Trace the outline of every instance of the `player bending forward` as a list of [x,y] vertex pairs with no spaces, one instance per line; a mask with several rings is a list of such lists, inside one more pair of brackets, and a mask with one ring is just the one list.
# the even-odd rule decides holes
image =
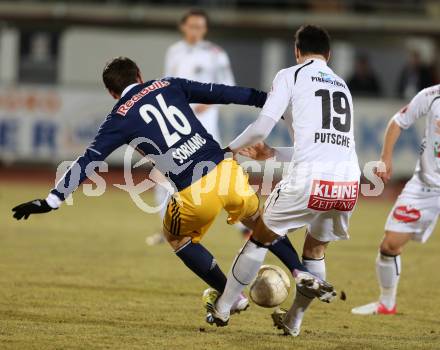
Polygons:
[[[208,31],[209,19],[207,13],[202,10],[194,9],[185,13],[180,20],[179,29],[182,35],[182,40],[180,40],[168,48],[165,59],[165,76],[189,79],[205,83],[215,83],[229,85],[235,85],[234,79],[228,55],[221,47],[204,39]],[[214,140],[221,144],[219,128],[219,108],[215,105],[210,105],[199,104],[191,106],[193,111],[209,134],[214,138]],[[162,208],[159,213],[163,220],[166,210],[166,204],[171,196],[166,187],[163,181],[154,187],[154,192],[157,206]],[[162,232],[160,232],[147,237],[147,244],[152,245],[159,244],[165,241]],[[249,233],[249,229],[238,223],[235,225],[245,234]]]
[[385,136],[381,159],[386,167],[386,172],[377,172],[385,183],[392,177],[392,156],[394,147],[403,129],[407,129],[419,118],[426,117],[425,135],[422,144],[422,151],[413,176],[405,186],[389,215],[385,227],[385,235],[379,247],[379,253],[376,260],[376,270],[381,293],[378,301],[352,309],[352,313],[361,315],[384,314],[396,314],[396,298],[398,282],[401,272],[401,260],[400,255],[407,241],[413,240],[424,243],[430,236],[436,224],[440,209],[440,118],[440,84],[425,89],[418,93],[407,106],[393,116],[388,125]]
[[[296,33],[295,54],[298,65],[279,71],[274,80],[272,89],[258,119],[228,146],[234,153],[265,139],[289,106],[293,109],[285,119],[290,128],[294,146],[289,155],[266,146],[260,146],[245,150],[243,154],[257,154],[256,158],[276,157],[283,162],[291,159],[289,171],[276,187],[266,201],[262,219],[258,222],[251,239],[244,246],[236,258],[229,274],[225,290],[215,303],[207,306],[212,315],[211,322],[221,325],[227,325],[232,305],[242,291],[255,277],[266,255],[268,245],[278,237],[284,236],[290,231],[306,226],[307,232],[303,250],[303,265],[323,281],[326,276],[324,255],[327,244],[332,241],[348,239],[348,222],[357,200],[360,174],[353,135],[353,112],[351,95],[345,82],[326,65],[330,55],[330,40],[326,31],[320,27],[309,25],[300,28]],[[309,289],[298,288],[293,305],[287,313],[273,314],[276,325],[283,329],[285,334],[295,336],[299,335],[304,313],[313,299]],[[322,300],[335,298],[330,288],[328,295],[324,295]]]
[[[116,149],[125,144],[135,147],[142,154],[154,161],[156,170],[167,176],[174,185],[177,191],[168,204],[163,224],[165,237],[177,255],[189,268],[212,288],[221,293],[226,286],[226,278],[211,253],[199,242],[223,208],[228,212],[228,223],[243,222],[253,227],[255,219],[259,214],[259,200],[249,185],[247,176],[233,158],[225,159],[225,152],[202,125],[191,109],[190,103],[215,104],[226,104],[231,103],[261,107],[266,99],[266,93],[247,88],[201,83],[177,78],[143,81],[138,67],[131,59],[120,57],[109,62],[103,70],[103,81],[110,94],[118,101],[100,128],[93,142],[64,175],[45,200],[38,199],[13,207],[15,219],[27,218],[32,214],[48,212],[58,208],[61,204],[89,175],[93,175],[100,162]],[[294,249],[287,240],[274,245],[297,260],[287,259],[292,270],[298,260]],[[239,294],[234,302],[233,311],[239,311],[248,307],[248,299]],[[304,271],[305,280],[313,282],[316,278]],[[299,270],[304,268],[297,263]]]

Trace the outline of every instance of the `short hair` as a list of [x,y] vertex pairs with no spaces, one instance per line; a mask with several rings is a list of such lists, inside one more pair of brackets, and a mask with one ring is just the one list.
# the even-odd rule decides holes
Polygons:
[[130,59],[126,57],[119,56],[114,58],[107,62],[103,70],[102,76],[103,80],[105,86],[108,90],[120,95],[125,88],[131,84],[136,83],[138,77],[140,73],[140,71],[136,63]]
[[207,25],[209,25],[210,20],[208,14],[204,10],[200,9],[191,9],[186,12],[183,15],[180,20],[179,24],[185,24],[189,17],[193,16],[197,16],[202,17],[205,19]]
[[323,28],[319,26],[315,25],[303,25],[296,31],[295,38],[295,45],[303,55],[306,54],[318,54],[327,57],[329,56],[330,48],[330,37],[327,31]]

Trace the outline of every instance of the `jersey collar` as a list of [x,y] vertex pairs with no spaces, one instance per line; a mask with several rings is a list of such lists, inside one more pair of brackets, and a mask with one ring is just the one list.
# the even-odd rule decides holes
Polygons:
[[311,61],[313,61],[317,63],[322,65],[326,65],[327,67],[327,62],[322,59],[314,57],[312,58],[308,58],[310,59],[305,60],[303,64],[307,63]]
[[128,86],[123,90],[121,94],[121,98],[125,96],[123,95],[125,95],[135,86],[139,85],[139,83],[134,83]]

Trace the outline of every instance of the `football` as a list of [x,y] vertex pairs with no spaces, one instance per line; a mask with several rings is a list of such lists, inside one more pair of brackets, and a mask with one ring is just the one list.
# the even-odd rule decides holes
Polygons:
[[256,278],[252,283],[250,287],[250,297],[253,302],[259,306],[269,308],[278,306],[284,302],[289,294],[290,286],[290,280],[288,275],[280,267],[273,265],[263,265],[260,269]]

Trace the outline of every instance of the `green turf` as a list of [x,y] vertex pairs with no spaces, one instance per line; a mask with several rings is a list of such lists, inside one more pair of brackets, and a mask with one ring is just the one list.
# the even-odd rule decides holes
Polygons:
[[[174,255],[168,246],[146,247],[145,237],[159,227],[159,219],[142,212],[134,206],[126,193],[117,190],[108,192],[102,197],[87,198],[79,193],[75,195],[75,206],[66,206],[54,213],[31,217],[27,222],[17,222],[10,217],[10,208],[17,203],[45,195],[47,188],[2,184],[0,191],[0,349],[255,349],[440,349],[439,292],[440,285],[439,262],[440,238],[436,234],[426,245],[410,244],[403,259],[403,275],[399,291],[399,315],[395,317],[354,317],[349,312],[352,307],[376,299],[378,291],[375,280],[374,263],[378,244],[390,203],[360,203],[352,221],[350,241],[337,243],[330,247],[327,254],[328,279],[347,293],[348,299],[328,305],[316,302],[306,316],[301,337],[296,339],[283,337],[271,326],[270,311],[253,305],[247,313],[233,317],[228,328],[218,329],[205,324],[200,295],[205,286]],[[222,215],[204,241],[217,257],[223,269],[227,271],[234,255],[242,243],[237,233],[225,224]],[[298,232],[292,236],[297,247],[301,244],[303,233]],[[266,262],[279,264],[271,255]]]

